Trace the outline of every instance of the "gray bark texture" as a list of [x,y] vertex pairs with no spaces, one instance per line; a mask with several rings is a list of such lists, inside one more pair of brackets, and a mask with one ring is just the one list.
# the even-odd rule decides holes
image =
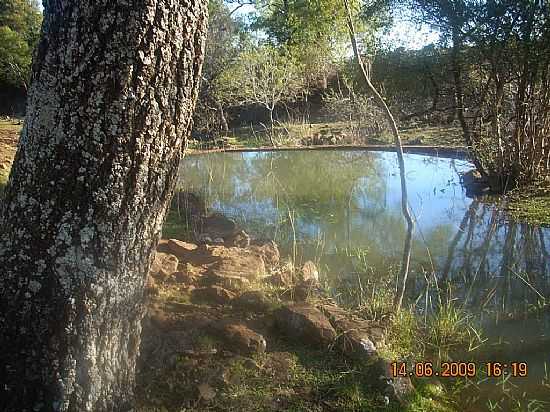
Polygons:
[[26,119],[10,179],[0,211],[0,411],[131,411],[142,320],[145,308],[144,287],[147,273],[174,187],[183,150],[190,127],[202,66],[207,20],[207,1],[203,0],[105,0],[89,1],[46,0],[41,40],[35,53]]

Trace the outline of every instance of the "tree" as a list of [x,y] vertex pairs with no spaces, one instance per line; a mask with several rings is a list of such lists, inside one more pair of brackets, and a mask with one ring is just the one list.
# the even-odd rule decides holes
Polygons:
[[347,23],[349,31],[350,39],[355,57],[358,62],[363,78],[368,90],[373,96],[376,103],[382,110],[391,129],[394,139],[400,175],[401,193],[402,197],[401,201],[402,211],[404,217],[407,223],[407,236],[405,241],[400,272],[401,283],[398,287],[394,302],[397,311],[401,310],[409,271],[412,245],[412,236],[414,228],[414,221],[408,203],[408,197],[406,181],[406,173],[403,154],[402,143],[396,121],[391,112],[384,99],[372,84],[367,66],[363,61],[358,47],[358,43],[355,31],[352,9],[348,0],[343,0],[347,14]]
[[8,84],[16,86],[20,86],[27,90],[29,72],[31,63],[31,57],[28,45],[18,33],[13,31],[7,26],[0,26],[0,83]]
[[174,187],[185,140],[188,134],[201,71],[208,10],[204,1],[111,1],[83,2],[52,0],[45,3],[43,32],[35,55],[25,126],[0,211],[0,377],[0,403],[4,411],[122,411],[131,409],[136,360],[139,350],[145,279]]
[[[274,113],[277,105],[283,101],[296,98],[302,89],[302,80],[299,75],[301,66],[282,48],[278,48],[268,45],[256,47],[251,47],[242,53],[230,69],[224,72],[220,79],[220,98],[239,104],[251,103],[263,106],[268,111],[272,132],[275,120]],[[273,140],[273,132],[269,135]]]
[[378,54],[372,65],[372,71],[373,83],[379,85],[379,89],[383,89],[385,95],[392,110],[399,114],[400,120],[409,120],[416,117],[440,117],[455,111],[453,81],[448,69],[449,61],[447,49],[429,45],[420,50],[408,50],[401,48]]
[[218,97],[219,84],[218,80],[237,58],[247,37],[242,22],[233,16],[227,5],[221,0],[209,0],[209,19],[208,38],[216,40],[207,43],[203,71],[203,77],[195,116],[194,129],[207,134],[220,130],[227,131],[229,127],[225,114],[224,101]]
[[[266,32],[272,44],[285,46],[287,50],[303,67],[303,75],[306,94],[310,89],[316,89],[320,79],[326,86],[327,76],[334,67],[334,61],[343,59],[347,51],[347,33],[346,12],[341,0],[263,0],[258,2],[257,7],[260,11],[253,26]],[[374,34],[389,24],[388,0],[376,0],[360,2],[355,0],[350,3],[352,8],[361,10],[356,26],[357,35],[365,42],[374,40]]]
[[550,182],[550,148],[548,137],[550,126],[550,94],[548,90],[550,67],[550,8],[547,2],[500,0],[485,1],[469,0],[413,0],[414,5],[421,11],[424,20],[439,28],[451,45],[451,64],[454,81],[456,107],[466,143],[471,149],[473,160],[477,168],[495,191],[503,192],[519,185]]
[[7,85],[19,88],[20,86],[26,91],[30,74],[30,70],[31,56],[39,35],[42,16],[37,3],[29,0],[6,0],[0,4],[0,85]]

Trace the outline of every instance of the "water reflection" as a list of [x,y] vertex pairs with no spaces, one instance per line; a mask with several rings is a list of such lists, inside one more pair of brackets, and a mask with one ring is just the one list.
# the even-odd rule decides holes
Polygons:
[[[295,239],[298,260],[313,259],[322,264],[331,276],[338,278],[354,277],[354,262],[345,251],[361,249],[364,258],[375,274],[387,271],[390,266],[399,266],[407,231],[400,207],[401,195],[397,162],[393,153],[353,151],[219,153],[188,157],[181,167],[181,186],[188,190],[200,192],[211,206],[238,220],[253,233],[274,238],[288,254],[292,254]],[[406,158],[409,203],[417,221],[412,252],[411,274],[407,285],[406,300],[415,301],[426,289],[426,272],[436,275],[440,287],[446,290],[445,296],[459,300],[472,311],[499,317],[515,317],[550,296],[549,267],[550,230],[509,221],[504,213],[493,204],[467,198],[459,184],[459,173],[471,167],[468,162],[408,154]]]

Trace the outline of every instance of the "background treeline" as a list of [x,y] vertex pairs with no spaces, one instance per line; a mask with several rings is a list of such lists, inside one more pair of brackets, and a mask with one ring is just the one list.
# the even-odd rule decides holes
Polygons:
[[[374,83],[386,98],[401,127],[449,126],[457,128],[463,144],[470,147],[479,173],[496,190],[501,191],[523,184],[548,184],[550,168],[550,6],[546,0],[353,0],[351,4],[354,14],[359,16],[356,27],[362,52]],[[327,122],[348,124],[357,137],[384,137],[384,120],[366,92],[350,49],[343,0],[211,0],[209,34],[202,86],[195,118],[194,139],[209,140],[244,127],[262,127],[274,141],[274,128],[289,130],[289,125],[308,125]],[[28,84],[32,50],[37,40],[41,17],[36,1],[6,0],[0,4],[0,76],[1,110],[6,114],[21,112],[22,106],[16,97],[24,95]],[[381,36],[392,28],[392,16],[396,10],[406,10],[418,23],[427,24],[440,34],[440,41],[416,51],[381,43]]]

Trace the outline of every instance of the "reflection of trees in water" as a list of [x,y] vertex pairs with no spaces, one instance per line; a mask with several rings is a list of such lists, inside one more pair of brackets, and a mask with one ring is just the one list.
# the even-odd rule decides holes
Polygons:
[[494,205],[482,204],[478,201],[473,201],[465,214],[455,235],[449,245],[448,254],[441,267],[440,278],[447,287],[452,289],[454,297],[464,301],[465,305],[473,308],[484,309],[492,308],[496,310],[505,312],[523,308],[530,304],[537,303],[540,299],[549,297],[550,287],[548,268],[549,256],[547,247],[549,231],[541,228],[507,220],[504,212],[499,211]]
[[361,209],[359,202],[367,197],[372,204],[379,204],[385,200],[384,167],[377,159],[376,154],[360,151],[280,152],[214,154],[187,159],[183,166],[185,170],[183,188],[198,191],[207,199],[208,204],[222,204],[227,212],[243,213],[250,212],[255,205],[264,209],[263,215],[271,214],[271,222],[276,217],[279,223],[284,222],[290,209],[297,217],[298,237],[310,237],[313,225],[345,225],[349,223],[350,211]]
[[[282,245],[291,243],[293,235],[288,220],[288,210],[295,216],[296,235],[306,258],[325,255],[324,261],[336,275],[351,269],[341,249],[363,248],[367,250],[367,262],[379,273],[387,269],[389,263],[396,263],[401,254],[406,232],[404,221],[398,210],[387,204],[387,166],[376,153],[331,151],[307,152],[226,153],[187,158],[184,164],[186,180],[183,185],[187,188],[199,188],[211,204],[223,205],[223,210],[243,216],[262,235],[271,236],[275,235]],[[526,302],[536,302],[539,293],[543,296],[549,296],[549,257],[550,230],[507,221],[505,214],[494,205],[473,201],[465,211],[457,229],[453,227],[454,209],[447,222],[439,223],[419,239],[415,238],[413,252],[413,267],[417,270],[422,266],[431,271],[426,250],[430,252],[441,287],[448,283],[448,292],[472,308],[511,308]],[[414,299],[427,287],[424,277],[420,274],[411,277],[407,292],[409,298]]]

